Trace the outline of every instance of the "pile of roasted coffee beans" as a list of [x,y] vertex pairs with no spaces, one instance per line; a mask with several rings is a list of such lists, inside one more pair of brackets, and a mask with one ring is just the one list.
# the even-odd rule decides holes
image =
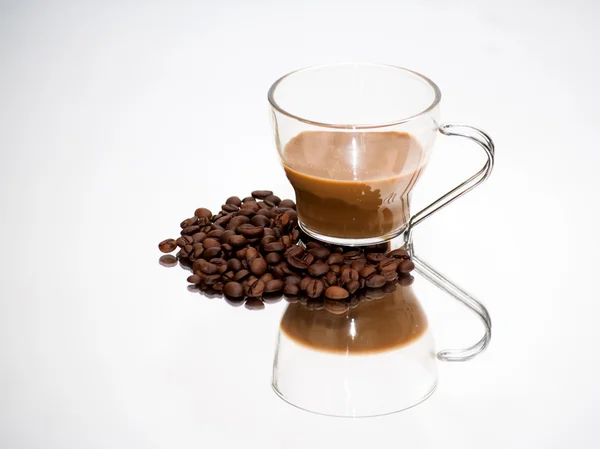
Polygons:
[[318,308],[328,302],[330,311],[342,312],[362,298],[370,299],[394,291],[397,284],[408,286],[414,281],[410,273],[415,267],[404,248],[386,252],[388,244],[365,247],[342,247],[319,242],[303,234],[298,226],[294,200],[282,200],[270,191],[260,190],[243,199],[235,196],[228,198],[217,215],[205,208],[196,209],[194,216],[181,221],[181,236],[176,239],[166,239],[158,245],[161,252],[170,253],[180,248],[176,256],[166,255],[160,259],[162,265],[172,266],[179,262],[194,273],[186,279],[194,288],[210,294],[224,294],[230,304],[239,305],[245,302],[248,308],[263,308],[265,303],[283,297],[291,302],[300,301]]

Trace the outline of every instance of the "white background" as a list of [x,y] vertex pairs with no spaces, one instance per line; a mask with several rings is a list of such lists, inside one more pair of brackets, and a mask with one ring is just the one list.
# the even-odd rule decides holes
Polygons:
[[[87,448],[433,448],[591,448],[600,445],[597,428],[600,417],[598,296],[598,197],[600,190],[597,112],[600,99],[600,3],[592,0],[464,2],[428,1],[204,1],[35,3],[0,0],[0,263],[0,448]],[[479,125],[495,138],[498,164],[488,183],[422,225],[415,235],[419,255],[487,303],[495,324],[492,342],[486,353],[469,363],[440,365],[440,386],[433,397],[416,408],[386,418],[356,420],[326,418],[295,410],[276,397],[269,388],[273,348],[282,302],[256,313],[186,291],[184,270],[159,267],[157,242],[178,233],[178,223],[200,205],[217,209],[227,195],[244,195],[257,188],[271,188],[283,197],[292,193],[279,166],[269,128],[265,91],[277,77],[302,66],[347,60],[383,62],[412,68],[432,78],[443,89],[442,118]],[[465,141],[441,137],[415,199],[423,205],[481,164],[481,153]],[[480,330],[469,315],[441,293],[424,289],[421,297],[440,347],[469,343]]]

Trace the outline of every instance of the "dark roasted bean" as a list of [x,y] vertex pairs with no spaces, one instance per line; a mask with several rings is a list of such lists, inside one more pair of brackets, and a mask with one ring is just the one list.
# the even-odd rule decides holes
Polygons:
[[222,251],[220,247],[211,247],[206,249],[205,248],[203,255],[204,259],[209,260],[213,258],[217,258],[222,256],[223,255]]
[[383,270],[385,271],[381,271],[381,275],[385,278],[387,282],[391,282],[395,281],[398,277],[398,272],[397,274],[396,270]]
[[294,296],[299,294],[300,292],[300,288],[295,284],[285,284],[284,288],[283,289],[283,293],[288,296]]
[[216,239],[220,239],[222,235],[225,231],[219,230],[211,230],[207,235],[207,237]]
[[194,215],[199,218],[206,218],[210,219],[211,218],[213,214],[212,213],[209,209],[203,208],[199,208],[195,211]]
[[265,292],[267,293],[271,293],[281,291],[284,287],[284,282],[280,279],[273,279],[265,283]]
[[306,293],[309,298],[317,298],[321,296],[323,292],[324,288],[323,282],[321,280],[317,279],[311,279],[308,283],[306,287]]
[[242,265],[239,259],[233,258],[231,259],[229,259],[227,264],[229,269],[235,272],[238,272],[242,267]]
[[414,263],[410,260],[404,260],[398,265],[398,269],[397,269],[399,273],[408,273],[412,271],[415,267]]
[[251,219],[251,223],[256,226],[259,226],[263,228],[269,226],[270,220],[266,216],[262,215],[256,215]]
[[383,260],[387,259],[387,255],[383,253],[368,253],[366,256],[368,261],[376,264],[382,261]]
[[263,236],[263,227],[253,225],[249,223],[241,225],[236,228],[236,232],[243,235],[247,238],[255,238]]
[[184,220],[180,223],[180,226],[182,229],[193,225],[196,225],[198,221],[198,217],[195,216]]
[[308,276],[305,276],[300,282],[298,285],[301,290],[304,291],[305,291],[308,284],[312,279]]
[[240,235],[232,235],[228,240],[228,244],[232,246],[234,248],[239,248],[244,246],[248,243],[245,237]]
[[299,246],[295,245],[285,250],[285,257],[300,257],[304,254],[304,250]]
[[326,263],[322,262],[317,262],[310,266],[308,269],[309,274],[314,277],[317,277],[321,276],[325,274],[329,271],[329,267]]
[[294,202],[295,201],[293,201],[289,199],[285,199],[281,201],[280,202],[278,205],[280,207],[285,207],[294,208],[294,210],[296,206]]
[[252,247],[248,247],[246,251],[245,258],[249,263],[250,263],[260,255],[258,251],[254,248]]
[[267,252],[282,252],[285,250],[285,246],[283,243],[276,241],[277,242],[272,242],[264,246],[264,250]]
[[269,202],[276,206],[281,202],[281,199],[275,195],[271,194],[264,198],[265,203],[266,202]]
[[213,274],[205,277],[203,281],[204,284],[210,286],[220,281],[221,275],[217,274]]
[[325,277],[329,286],[336,285],[337,285],[337,278],[336,274],[332,271],[329,271],[326,275]]
[[194,234],[193,234],[192,238],[194,243],[199,243],[203,241],[206,238],[207,234],[203,232],[199,232]]
[[257,203],[255,202],[245,202],[247,203],[243,203],[241,207],[242,210],[250,210],[255,213],[259,210],[259,207]]
[[337,253],[333,253],[328,257],[327,262],[327,263],[331,265],[334,264],[340,264],[344,262],[344,256],[341,254]]
[[268,266],[266,261],[264,259],[260,258],[255,258],[250,264],[250,270],[254,275],[258,276],[262,276],[266,271]]
[[252,208],[242,208],[244,209],[240,209],[237,213],[237,216],[244,216],[247,218],[253,217],[256,213]]
[[295,275],[290,275],[286,277],[285,278],[285,283],[288,284],[292,284],[297,285],[301,282],[301,278],[299,276]]
[[220,236],[220,242],[223,244],[227,244],[229,240],[235,233],[233,230],[225,230]]
[[206,249],[214,247],[219,248],[221,247],[221,245],[218,240],[214,239],[216,238],[211,238],[207,237],[202,243],[204,248]]
[[325,295],[328,299],[337,300],[342,300],[348,298],[349,294],[349,292],[343,288],[338,286],[329,286],[325,291]]
[[280,254],[275,252],[270,252],[272,253],[268,253],[265,258],[268,264],[269,263],[270,265],[274,265],[280,262],[281,260],[281,256]]
[[387,255],[391,257],[403,259],[407,259],[409,258],[409,254],[408,253],[405,249],[401,248],[399,248],[388,253]]
[[200,226],[196,225],[192,225],[182,229],[181,231],[181,235],[191,235],[199,231],[200,231]]
[[201,265],[200,267],[200,271],[205,274],[209,275],[216,274],[218,271],[218,266],[215,264],[208,262],[206,263]]
[[262,275],[261,275],[259,279],[266,283],[269,281],[274,279],[274,277],[272,273],[267,272]]
[[351,261],[359,259],[363,256],[362,255],[359,251],[350,251],[344,254],[344,260],[347,261]]
[[229,197],[226,201],[226,204],[229,204],[237,206],[241,206],[242,202],[240,198],[236,196],[231,196],[233,197]]
[[234,279],[235,281],[239,281],[244,279],[250,275],[250,273],[248,270],[242,269],[243,270],[239,270],[235,275]]
[[350,294],[354,294],[359,288],[360,286],[360,282],[357,280],[349,280],[345,285],[345,287],[348,291]]
[[378,268],[381,272],[386,271],[396,271],[398,263],[398,260],[386,258],[379,263]]
[[366,261],[363,259],[359,259],[352,261],[351,265],[350,265],[352,269],[356,269],[355,270],[360,272],[365,266],[366,265]]
[[339,274],[341,270],[339,265],[330,265],[329,268],[331,271],[337,275]]
[[229,222],[226,227],[227,230],[231,230],[235,231],[236,228],[241,225],[246,224],[250,222],[250,220],[248,217],[239,215],[234,217],[229,221]]
[[247,295],[251,297],[260,297],[264,293],[265,287],[265,283],[259,279],[254,280],[256,281],[251,282],[250,280],[248,281],[247,290]]
[[366,278],[376,273],[377,271],[376,267],[372,265],[367,265],[359,271],[360,276],[364,278]]
[[221,206],[221,208],[222,210],[228,212],[228,213],[235,212],[239,210],[239,206],[234,205],[230,204],[225,204]]
[[383,286],[387,282],[385,277],[375,274],[368,278],[366,278],[366,286],[372,288],[378,288]]
[[320,260],[326,259],[330,256],[331,252],[328,248],[322,247],[318,248],[314,248],[307,251],[311,254],[317,259],[322,259]]
[[271,195],[273,195],[273,192],[268,190],[256,190],[251,193],[251,194],[253,198],[260,199],[264,199]]
[[300,270],[304,270],[308,269],[309,265],[306,261],[299,257],[293,256],[286,259],[289,265],[295,268]]
[[158,246],[160,251],[164,253],[169,253],[173,251],[178,247],[177,242],[173,239],[167,239],[161,242],[160,242]]
[[202,280],[199,275],[191,275],[187,278],[187,282],[193,284],[200,284]]

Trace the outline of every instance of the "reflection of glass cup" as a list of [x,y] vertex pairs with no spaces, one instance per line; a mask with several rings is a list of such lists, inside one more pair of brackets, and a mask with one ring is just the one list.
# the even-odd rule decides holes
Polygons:
[[374,416],[406,409],[426,399],[435,389],[437,382],[436,355],[434,351],[433,338],[425,315],[410,287],[398,287],[395,292],[373,301],[363,301],[343,314],[337,315],[325,310],[311,310],[299,303],[290,304],[282,317],[273,373],[273,389],[285,400],[303,409],[327,415],[344,416]]
[[474,140],[486,150],[489,160],[480,175],[489,176],[494,148],[489,137],[479,130],[465,125],[439,125],[440,90],[430,79],[409,70],[380,64],[355,64],[347,63],[301,69],[284,76],[273,84],[268,94],[276,143],[287,176],[295,190],[299,223],[306,233],[318,239],[333,243],[351,245],[371,244],[388,240],[402,233],[409,224],[415,224],[472,188],[473,177],[412,217],[410,211],[411,192],[427,163],[438,131],[448,135],[460,135]]

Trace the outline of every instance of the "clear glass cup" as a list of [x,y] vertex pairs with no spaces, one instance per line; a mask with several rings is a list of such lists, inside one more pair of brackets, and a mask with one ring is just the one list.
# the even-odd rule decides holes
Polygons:
[[[364,63],[344,63],[300,69],[284,76],[271,85],[268,95],[276,144],[285,172],[295,191],[299,225],[308,235],[325,242],[353,246],[380,243],[394,238],[470,190],[489,176],[493,163],[493,143],[483,131],[468,125],[454,124],[439,125],[441,91],[429,78],[407,69],[382,64]],[[488,160],[482,170],[414,215],[410,211],[411,193],[428,162],[438,131],[442,134],[467,137],[480,145],[486,152]]]

